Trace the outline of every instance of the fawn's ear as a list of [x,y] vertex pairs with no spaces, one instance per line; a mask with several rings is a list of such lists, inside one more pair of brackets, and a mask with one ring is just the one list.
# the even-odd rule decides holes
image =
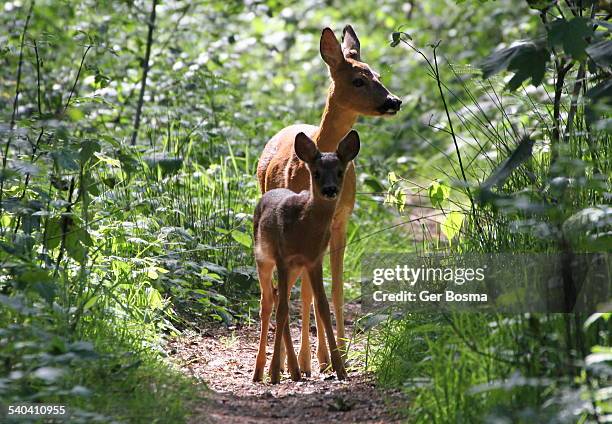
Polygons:
[[320,52],[321,56],[331,69],[336,68],[345,61],[341,46],[334,33],[330,28],[327,27],[323,29],[320,40]]
[[347,163],[354,159],[357,155],[360,149],[360,140],[357,131],[351,130],[341,141],[337,150],[336,153],[340,159],[345,163]]
[[307,163],[312,163],[319,155],[319,151],[316,146],[314,142],[307,136],[302,132],[301,132],[296,135],[294,145],[294,150],[298,158]]
[[342,50],[345,57],[353,59],[360,61],[360,42],[354,30],[351,25],[346,25],[343,31],[342,40]]

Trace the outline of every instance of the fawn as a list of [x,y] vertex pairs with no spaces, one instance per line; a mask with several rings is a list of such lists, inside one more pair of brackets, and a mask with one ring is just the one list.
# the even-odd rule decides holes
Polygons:
[[[386,89],[379,79],[379,75],[360,59],[360,41],[351,25],[344,27],[341,46],[331,29],[325,28],[322,32],[320,40],[320,53],[329,70],[332,81],[329,90],[323,115],[319,126],[307,125],[293,125],[283,129],[268,141],[259,160],[257,174],[261,193],[277,188],[287,188],[297,192],[308,189],[310,181],[306,165],[295,156],[293,147],[296,134],[303,132],[311,138],[321,152],[334,152],[338,147],[341,139],[352,127],[359,115],[382,116],[395,114],[400,108],[401,100]],[[343,262],[346,240],[347,224],[355,203],[356,180],[354,166],[349,163],[337,207],[331,223],[330,258],[332,277],[332,298],[336,320],[338,346],[343,350],[345,337],[343,307]],[[310,319],[310,307],[313,295],[309,281],[309,275],[305,272],[302,276],[302,329],[299,362],[301,370],[308,376],[311,371],[311,356],[309,339]],[[326,348],[324,331],[315,307],[318,344],[317,355],[321,372],[329,365],[329,354]]]
[[330,225],[338,202],[346,169],[358,153],[361,144],[357,132],[353,130],[342,139],[334,153],[321,153],[313,141],[301,131],[294,138],[294,149],[296,156],[305,164],[310,176],[310,189],[296,193],[288,189],[280,188],[266,192],[256,206],[254,217],[255,256],[261,291],[261,303],[260,310],[261,326],[260,341],[253,381],[262,381],[266,358],[267,333],[274,300],[272,281],[272,273],[275,266],[278,272],[278,295],[276,301],[276,325],[273,354],[270,366],[271,383],[280,382],[281,356],[281,342],[285,343],[288,369],[293,380],[298,381],[302,377],[292,343],[289,326],[288,303],[290,290],[301,273],[308,274],[317,312],[328,339],[332,365],[339,380],[347,377],[346,371],[334,337],[329,306],[322,281],[322,259],[331,235]]

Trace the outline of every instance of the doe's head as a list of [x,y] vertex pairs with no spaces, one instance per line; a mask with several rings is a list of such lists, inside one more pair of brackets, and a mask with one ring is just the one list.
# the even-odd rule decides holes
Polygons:
[[334,93],[340,104],[344,105],[358,114],[378,116],[385,115],[394,115],[399,111],[402,101],[385,87],[380,80],[380,75],[373,70],[369,65],[361,61],[360,42],[352,26],[348,25],[343,29],[342,46],[338,41],[333,31],[329,28],[323,29],[320,41],[320,54],[328,66],[334,85]]
[[316,196],[329,200],[334,200],[339,194],[342,188],[345,171],[347,166],[358,154],[360,147],[360,140],[357,131],[351,130],[342,140],[337,148],[336,152],[320,152],[314,142],[302,132],[298,133],[295,138],[294,146],[294,150],[298,158],[306,163],[311,175],[311,183],[313,191]]

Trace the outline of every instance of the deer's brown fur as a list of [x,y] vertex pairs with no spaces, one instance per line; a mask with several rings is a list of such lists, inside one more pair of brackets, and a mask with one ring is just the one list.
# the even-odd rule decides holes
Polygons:
[[301,375],[299,365],[291,341],[288,318],[288,297],[292,286],[300,274],[308,275],[318,315],[327,336],[332,364],[339,380],[347,376],[333,333],[329,306],[322,281],[322,260],[331,236],[330,225],[336,209],[346,169],[358,152],[360,145],[356,131],[352,131],[341,141],[335,153],[321,153],[310,138],[303,133],[295,135],[294,148],[297,157],[305,164],[310,181],[309,189],[296,193],[288,189],[278,188],[265,193],[255,209],[254,222],[255,255],[261,290],[261,325],[260,342],[253,379],[261,382],[266,359],[266,347],[268,327],[273,305],[272,273],[275,266],[278,271],[278,288],[274,350],[270,368],[271,382],[279,383],[281,364],[281,340],[285,343],[288,366],[292,379],[299,380]]
[[[302,132],[313,140],[321,152],[332,152],[336,150],[340,141],[352,127],[359,115],[381,116],[395,114],[400,108],[401,100],[389,92],[379,80],[379,75],[360,59],[360,43],[352,27],[345,26],[342,45],[338,42],[332,30],[326,27],[322,32],[320,43],[320,52],[329,69],[332,80],[321,121],[319,126],[300,124],[286,127],[274,136],[266,145],[258,163],[257,176],[262,193],[277,188],[285,188],[298,192],[309,188],[310,180],[305,164],[298,159],[293,150],[294,139],[298,133]],[[344,347],[343,283],[342,276],[347,224],[355,202],[356,180],[354,166],[350,163],[347,169],[343,187],[330,227],[331,233],[329,245],[332,276],[332,297],[336,319],[338,346]],[[309,339],[310,307],[313,297],[308,274],[303,274],[302,279],[302,333],[299,360],[302,371],[309,375],[311,367]],[[329,362],[322,325],[315,308],[318,342],[317,354],[321,370],[326,368]]]

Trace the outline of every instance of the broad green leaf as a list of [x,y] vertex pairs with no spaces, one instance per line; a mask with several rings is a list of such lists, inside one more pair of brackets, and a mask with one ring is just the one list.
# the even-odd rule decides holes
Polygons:
[[520,86],[526,80],[531,79],[531,83],[535,86],[540,85],[544,77],[547,63],[550,58],[550,52],[546,47],[538,43],[527,42],[515,46],[503,49],[493,53],[486,58],[481,65],[482,72],[485,79],[504,70],[514,71],[515,74],[508,84],[509,90],[514,90]]
[[397,194],[397,202],[398,210],[400,213],[404,211],[406,204],[407,200],[407,196],[406,191],[402,189],[398,189]]
[[447,200],[450,194],[451,188],[443,182],[439,180],[434,180],[430,185],[428,189],[428,193],[431,204],[436,208],[442,208],[443,203]]
[[96,141],[88,139],[81,144],[81,148],[79,152],[79,159],[82,165],[89,160],[94,153],[100,151],[100,144]]
[[7,227],[10,225],[11,221],[11,217],[10,215],[6,213],[2,213],[2,214],[0,217],[0,223],[1,223],[3,227]]
[[245,247],[250,249],[252,246],[252,240],[251,236],[243,232],[236,230],[232,230],[231,234],[233,239]]
[[147,267],[147,272],[146,274],[148,278],[155,280],[159,278],[159,275],[155,268],[156,267],[149,267],[148,269]]
[[87,248],[83,246],[79,237],[78,231],[68,231],[66,234],[65,242],[66,251],[70,257],[74,259],[80,263],[84,263],[86,259],[87,252]]
[[556,20],[552,23],[548,32],[548,37],[550,45],[554,47],[562,46],[565,53],[576,60],[581,60],[585,58],[586,54],[586,49],[588,45],[586,38],[592,36],[593,30],[590,20],[584,17],[577,16],[568,21],[562,18]]
[[50,218],[47,224],[46,232],[45,245],[47,249],[53,249],[59,246],[61,241],[62,236],[62,232],[61,225],[59,219],[55,218]]
[[94,156],[98,158],[101,161],[110,165],[110,166],[119,168],[121,165],[120,161],[116,159],[110,157],[100,152],[94,152]]
[[451,244],[453,239],[458,235],[459,235],[464,218],[464,214],[458,211],[454,211],[447,215],[445,221],[441,225],[441,230]]
[[74,122],[80,121],[84,118],[84,114],[80,109],[71,107],[67,110],[67,114],[70,119]]
[[152,287],[148,287],[146,290],[147,299],[148,305],[154,309],[162,309],[163,307],[163,299],[161,295],[158,290]]
[[39,268],[34,268],[26,271],[20,274],[17,280],[26,284],[30,284],[38,282],[48,283],[52,281],[51,277],[47,271],[43,269]]
[[147,166],[152,169],[158,167],[161,171],[163,176],[174,174],[178,172],[181,168],[183,164],[183,159],[176,157],[169,157],[161,154],[154,156],[148,157],[143,159]]
[[31,285],[32,290],[36,292],[40,296],[44,299],[50,304],[52,304],[54,300],[56,295],[56,285],[51,282],[47,282],[39,281],[32,284]]
[[75,171],[79,169],[79,165],[77,161],[77,156],[76,152],[66,149],[61,149],[50,153],[58,167],[63,169]]
[[90,236],[86,229],[82,227],[80,227],[73,230],[76,238],[84,245],[87,246],[91,246],[93,245],[93,241]]
[[99,298],[99,296],[93,296],[84,304],[83,309],[84,310],[86,311],[92,308],[98,302]]

